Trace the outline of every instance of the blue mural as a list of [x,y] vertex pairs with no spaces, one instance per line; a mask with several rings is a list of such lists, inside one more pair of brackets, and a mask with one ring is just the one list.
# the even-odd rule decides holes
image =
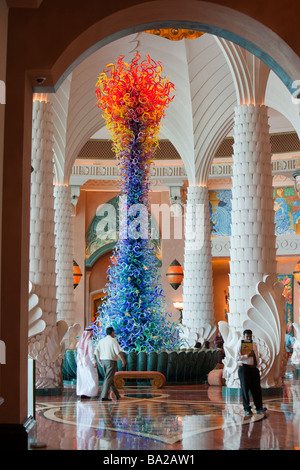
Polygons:
[[274,188],[274,195],[275,225],[276,223],[275,231],[276,235],[300,234],[300,201],[297,193],[294,188]]
[[226,236],[231,235],[231,224],[232,194],[231,190],[219,190],[217,191],[209,191],[210,218],[211,222],[211,232],[213,236]]
[[274,218],[276,227],[275,230],[276,235],[290,234],[294,234],[295,232],[293,228],[291,227],[291,223],[288,211],[288,205],[285,199],[281,197],[277,197],[274,202],[275,216]]
[[[294,188],[288,187],[284,188],[274,188],[273,194],[274,198],[274,207],[275,235],[293,235],[300,234],[300,200],[297,193]],[[231,230],[232,190],[221,190],[215,191],[209,190],[209,196],[211,231],[212,236],[227,236],[231,235]]]

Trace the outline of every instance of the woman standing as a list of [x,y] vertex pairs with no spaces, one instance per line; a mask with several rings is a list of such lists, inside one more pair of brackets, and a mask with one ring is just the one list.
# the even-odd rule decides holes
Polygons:
[[76,392],[81,398],[85,398],[96,397],[98,393],[98,377],[97,364],[94,353],[94,348],[92,340],[93,330],[90,326],[84,330],[84,331],[78,343],[77,348],[77,377]]

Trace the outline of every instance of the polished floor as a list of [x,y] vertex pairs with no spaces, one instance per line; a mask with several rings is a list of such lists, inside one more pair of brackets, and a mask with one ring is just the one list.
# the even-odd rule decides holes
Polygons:
[[278,395],[264,396],[264,404],[268,409],[266,415],[253,413],[253,417],[245,417],[239,398],[232,396],[225,399],[220,386],[197,385],[167,386],[158,390],[147,386],[141,387],[127,386],[121,390],[121,400],[103,403],[96,399],[79,400],[74,388],[65,388],[61,396],[36,397],[36,411],[37,431],[36,442],[31,443],[31,450],[37,444],[45,450],[57,450],[154,451],[249,450],[300,450],[300,379],[291,374],[283,380],[283,389]]

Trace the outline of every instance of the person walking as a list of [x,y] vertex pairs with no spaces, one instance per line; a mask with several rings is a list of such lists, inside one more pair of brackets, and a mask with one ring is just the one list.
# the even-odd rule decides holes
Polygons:
[[236,358],[239,365],[238,371],[241,387],[242,399],[245,415],[251,416],[252,414],[249,397],[249,391],[251,392],[256,409],[256,413],[262,413],[268,410],[263,407],[262,398],[262,392],[260,382],[260,374],[257,367],[258,359],[257,345],[253,341],[252,330],[246,329],[243,333],[242,341],[239,341],[237,348],[237,353]]
[[94,346],[92,341],[93,331],[92,327],[87,327],[84,331],[78,343],[77,348],[77,371],[76,394],[82,398],[89,398],[98,396],[99,380],[97,368],[97,363],[94,354]]
[[288,323],[285,335],[285,344],[287,355],[287,359],[288,361],[291,355],[292,355],[294,342],[295,342],[295,338],[291,335],[293,326],[291,323]]
[[106,337],[100,340],[97,345],[95,351],[95,355],[103,369],[105,376],[103,381],[102,390],[100,397],[100,401],[112,401],[108,396],[110,391],[113,392],[117,400],[120,399],[120,395],[117,389],[114,384],[114,376],[117,370],[117,363],[118,359],[121,359],[123,368],[126,366],[126,362],[124,358],[119,344],[115,337],[115,332],[112,326],[106,329]]

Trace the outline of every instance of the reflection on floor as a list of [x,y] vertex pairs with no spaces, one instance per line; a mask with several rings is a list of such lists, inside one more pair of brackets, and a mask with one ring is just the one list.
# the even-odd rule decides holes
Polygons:
[[222,387],[202,385],[168,387],[158,390],[147,387],[142,388],[126,387],[121,390],[122,398],[118,401],[102,403],[97,399],[78,400],[74,390],[66,389],[60,397],[38,397],[36,407],[37,432],[38,440],[46,443],[46,449],[83,450],[184,450],[287,449],[300,449],[300,380],[285,379],[282,395],[263,398],[268,410],[267,415],[253,413],[253,416],[245,418],[239,399],[231,397],[229,404],[222,395]]

